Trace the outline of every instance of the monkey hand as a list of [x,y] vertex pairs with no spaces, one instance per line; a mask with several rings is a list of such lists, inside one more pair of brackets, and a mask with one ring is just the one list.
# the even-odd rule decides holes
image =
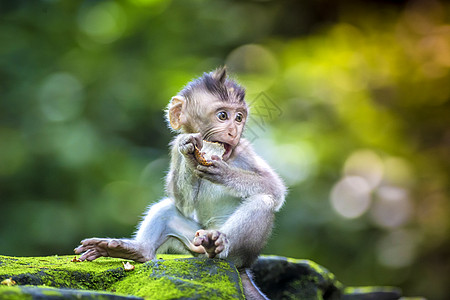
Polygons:
[[184,155],[191,155],[195,152],[195,147],[200,148],[202,148],[202,137],[200,133],[196,133],[194,134],[185,134],[180,138],[178,146],[180,153]]
[[193,242],[194,246],[202,246],[205,250],[205,251],[209,258],[214,258],[218,254],[222,252],[227,248],[228,242],[225,234],[220,232],[216,230],[198,230],[195,235]]
[[198,165],[195,170],[195,174],[199,177],[210,181],[214,183],[223,184],[226,182],[227,178],[230,178],[232,170],[229,165],[218,156],[212,156],[211,164],[210,166]]
[[185,134],[179,139],[178,146],[179,151],[189,162],[192,166],[194,166],[198,165],[198,163],[194,156],[195,148],[202,148],[203,143],[202,136],[199,132],[194,134]]

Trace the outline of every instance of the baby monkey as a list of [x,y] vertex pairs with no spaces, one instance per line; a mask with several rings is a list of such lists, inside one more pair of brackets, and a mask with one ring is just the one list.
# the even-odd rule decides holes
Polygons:
[[[130,239],[89,238],[81,241],[81,245],[75,249],[75,254],[83,253],[79,259],[91,261],[101,256],[123,258],[143,262],[154,259],[157,253],[164,253],[168,250],[206,255],[211,258],[218,257],[232,261],[240,271],[245,293],[247,299],[267,299],[253,283],[248,270],[259,254],[265,244],[273,226],[274,213],[279,210],[284,201],[286,189],[281,179],[269,166],[265,161],[256,154],[248,141],[241,137],[249,112],[245,99],[245,89],[228,77],[224,67],[216,70],[190,82],[169,103],[166,116],[171,128],[179,133],[171,143],[171,164],[166,180],[167,197],[150,206],[134,237]],[[224,149],[222,157],[213,155],[207,165],[200,163],[195,154],[196,148],[202,150],[203,141],[220,143]]]

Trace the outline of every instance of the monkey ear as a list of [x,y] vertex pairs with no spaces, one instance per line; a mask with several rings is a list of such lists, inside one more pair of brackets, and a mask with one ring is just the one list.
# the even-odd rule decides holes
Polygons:
[[212,76],[213,76],[213,78],[217,80],[221,83],[224,83],[227,76],[227,74],[226,65],[215,70]]
[[171,128],[175,130],[181,129],[180,128],[182,124],[182,113],[184,105],[185,105],[185,101],[184,97],[180,96],[174,96],[169,104],[168,111],[168,118]]

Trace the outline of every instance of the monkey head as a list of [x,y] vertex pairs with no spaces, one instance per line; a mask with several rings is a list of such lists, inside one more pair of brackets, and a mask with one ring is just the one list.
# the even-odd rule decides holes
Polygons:
[[172,129],[178,131],[185,133],[200,133],[203,139],[207,141],[220,143],[224,145],[225,151],[222,159],[226,160],[229,158],[233,150],[239,143],[248,115],[248,109],[245,99],[245,89],[227,76],[225,68],[220,68],[210,73],[204,73],[203,76],[190,82],[180,91],[178,95],[172,98],[167,110],[167,118]]

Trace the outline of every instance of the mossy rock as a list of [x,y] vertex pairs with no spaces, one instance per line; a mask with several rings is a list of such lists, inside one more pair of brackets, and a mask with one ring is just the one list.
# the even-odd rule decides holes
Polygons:
[[[401,298],[401,290],[399,288],[391,287],[372,287],[348,287],[344,289],[344,293],[342,299],[345,300],[395,300],[400,299],[405,300],[409,299],[405,297]],[[420,299],[424,300],[423,298]]]
[[0,285],[0,299],[123,299],[129,295],[135,296],[128,299],[141,299],[136,297],[152,299],[243,299],[242,285],[237,271],[233,264],[225,260],[196,258],[172,255],[161,255],[158,259],[141,264],[132,262],[136,269],[129,271],[125,271],[122,259],[101,258],[91,262],[72,262],[73,256],[60,256],[23,258],[0,256],[0,282],[11,278],[13,286]]
[[[125,271],[123,264],[126,260],[110,258],[100,258],[92,262],[72,262],[73,256],[27,257],[16,257],[0,256],[0,296],[0,300],[31,299],[127,299],[131,300],[144,299],[244,299],[242,285],[238,272],[233,264],[225,260],[198,258],[182,255],[159,255],[156,259],[142,264],[131,262],[135,267],[133,271]],[[257,260],[252,269],[258,286],[272,299],[331,300],[367,300],[371,299],[396,300],[402,296],[400,290],[395,288],[377,287],[351,288],[345,287],[325,268],[311,261],[272,256],[265,256]]]
[[71,300],[76,300],[80,299],[83,300],[87,299],[98,300],[100,299],[105,300],[141,300],[144,298],[129,296],[122,296],[117,294],[104,292],[89,291],[69,289],[61,289],[49,287],[21,286],[13,286],[11,287],[0,287],[0,299],[11,300],[34,300],[38,299],[41,300],[47,299],[54,300],[58,299]]
[[336,279],[335,275],[322,266],[312,261],[275,256],[264,256],[259,258],[252,268],[255,278],[256,283],[267,296],[271,299],[290,299],[313,300],[397,300],[401,298],[401,290],[393,287],[346,287]]
[[341,292],[343,285],[337,280],[333,274],[323,267],[309,260],[301,260],[275,256],[266,256],[258,259],[252,269],[255,276],[255,280],[265,294],[271,299],[289,299],[320,300],[324,299],[331,300],[341,299]]

